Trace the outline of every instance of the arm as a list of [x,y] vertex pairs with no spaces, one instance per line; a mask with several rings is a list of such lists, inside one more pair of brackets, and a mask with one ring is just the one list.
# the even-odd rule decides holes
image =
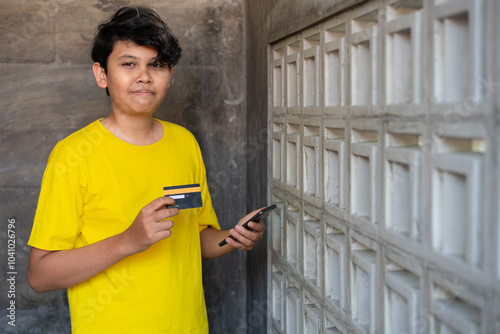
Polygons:
[[70,287],[87,280],[128,256],[141,252],[147,249],[153,244],[170,236],[173,223],[169,220],[163,220],[178,214],[178,209],[166,209],[164,205],[174,205],[175,201],[167,197],[161,197],[146,205],[139,213],[129,228],[123,232],[100,241],[80,248],[56,251],[48,251],[32,247],[29,260],[28,277],[30,286],[37,292],[42,292]]
[[[261,221],[257,223],[251,222],[247,225],[254,231],[250,231],[240,226],[243,224],[260,210],[260,209],[248,214],[240,220],[234,229],[226,230],[219,230],[209,227],[200,232],[201,249],[202,257],[206,259],[215,258],[231,252],[235,249],[246,250],[246,251],[250,250],[262,239],[265,228],[265,224]],[[227,244],[221,247],[218,245],[225,237]],[[238,241],[226,237],[230,234],[233,235]]]

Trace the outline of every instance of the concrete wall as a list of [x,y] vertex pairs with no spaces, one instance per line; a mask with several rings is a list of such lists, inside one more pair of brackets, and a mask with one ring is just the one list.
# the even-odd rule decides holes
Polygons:
[[[3,250],[0,255],[0,302],[1,310],[0,333],[65,333],[70,329],[65,292],[57,291],[40,295],[32,291],[27,284],[28,239],[36,206],[41,179],[49,153],[58,140],[98,118],[106,116],[109,112],[109,99],[104,92],[96,86],[92,76],[89,46],[96,25],[123,5],[137,5],[145,3],[158,11],[175,31],[183,48],[183,56],[173,72],[172,85],[163,104],[157,112],[156,117],[178,123],[190,129],[198,139],[204,156],[215,208],[223,228],[231,227],[247,210],[246,159],[245,155],[246,135],[245,36],[245,2],[221,0],[207,2],[199,0],[175,1],[98,1],[52,0],[42,1],[14,0],[0,2],[0,70],[2,74],[0,85],[0,244]],[[204,278],[210,324],[214,333],[230,333],[237,327],[246,328],[246,253],[235,252],[223,258],[204,262]],[[11,298],[7,297],[8,219],[15,220],[16,260],[16,328],[7,325],[6,308]]]
[[[263,199],[267,197],[267,203],[273,200],[268,192],[270,158],[267,154],[268,131],[270,116],[268,112],[269,104],[268,84],[269,66],[268,52],[270,43],[284,38],[288,35],[298,31],[354,5],[360,2],[351,0],[329,1],[284,0],[280,1],[253,0],[247,2],[247,45],[246,49],[247,65],[247,129],[248,136],[247,149],[247,199],[248,207],[263,205]],[[248,328],[248,333],[263,333],[268,320],[263,316],[272,306],[268,297],[268,291],[267,278],[269,274],[268,268],[262,265],[267,259],[268,253],[262,244],[249,254],[248,267],[248,295],[247,304],[249,316],[247,320]],[[268,232],[265,238],[270,235],[271,224],[268,219]]]
[[[410,0],[372,0],[306,26],[297,23],[297,12],[288,8],[290,1],[277,1],[272,4],[290,14],[281,24],[275,16],[276,25],[287,28],[277,35],[271,28],[268,81],[270,171],[271,197],[278,206],[270,224],[269,245],[270,270],[269,289],[271,316],[268,329],[275,333],[498,333],[500,329],[500,215],[499,120],[500,44],[496,36],[499,29],[500,6],[498,1]],[[307,7],[304,0],[297,4]]]

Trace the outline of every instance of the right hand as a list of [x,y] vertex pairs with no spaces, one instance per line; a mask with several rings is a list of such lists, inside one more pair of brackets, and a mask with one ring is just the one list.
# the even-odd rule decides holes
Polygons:
[[175,200],[168,197],[161,197],[154,200],[142,208],[129,228],[123,232],[123,236],[125,239],[125,244],[130,252],[134,254],[145,250],[158,241],[168,238],[171,234],[170,230],[173,226],[173,222],[170,220],[164,220],[178,214],[179,210],[176,208],[172,208],[166,209],[165,205],[175,205]]

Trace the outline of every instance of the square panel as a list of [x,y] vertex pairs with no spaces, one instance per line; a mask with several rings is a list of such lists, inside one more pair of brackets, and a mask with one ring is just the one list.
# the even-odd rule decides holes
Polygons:
[[302,142],[302,156],[303,184],[302,182],[303,196],[304,200],[314,205],[319,206],[321,205],[322,191],[322,158],[321,127],[321,123],[316,121],[304,120]]
[[298,242],[299,234],[299,219],[300,221],[299,213],[299,209],[292,205],[288,204],[286,215],[285,239],[286,251],[286,259],[289,264],[294,268],[296,268],[299,252],[298,248],[299,246]]
[[351,307],[352,319],[356,325],[363,331],[367,333],[375,333],[376,289],[376,252],[373,250],[353,240],[351,255]]
[[439,19],[435,23],[437,32],[435,42],[435,55],[436,63],[435,67],[437,71],[435,79],[435,88],[434,95],[437,102],[459,102],[469,92],[467,76],[462,73],[469,70],[469,54],[468,50],[470,42],[469,31],[469,21],[468,12],[459,14]]
[[321,289],[321,264],[322,260],[321,253],[321,235],[320,220],[317,218],[306,213],[303,220],[304,231],[303,235],[304,267],[304,276],[309,282],[313,286],[317,289]]
[[324,131],[324,147],[323,151],[324,163],[324,201],[326,210],[336,216],[340,216],[340,212],[344,210],[346,206],[345,201],[345,168],[346,164],[345,141],[345,123],[341,121],[325,120]]
[[376,143],[351,143],[351,214],[367,222],[376,223],[377,219],[376,189],[377,151],[378,149]]
[[480,153],[447,153],[435,155],[432,160],[433,171],[432,182],[432,244],[434,249],[440,253],[455,260],[473,267],[479,267],[482,261],[480,249],[482,224],[481,223],[481,198],[480,193],[482,158]]
[[283,45],[279,45],[273,48],[273,86],[272,84],[273,92],[273,110],[278,109],[281,111],[281,108],[285,106],[285,86],[286,88],[285,79],[285,72],[286,74],[285,65],[285,50]]
[[293,334],[300,334],[302,329],[300,325],[301,323],[300,308],[301,310],[300,292],[299,288],[295,286],[289,284],[286,290],[286,307],[285,305],[286,313],[286,325],[285,332]]
[[346,105],[346,64],[346,47],[345,43],[346,25],[347,24],[343,23],[325,30],[324,63],[324,85],[325,107],[338,107]]
[[272,172],[273,180],[284,184],[284,178],[285,174],[284,169],[286,165],[285,156],[285,127],[284,120],[280,118],[273,118],[272,131]]
[[419,148],[403,147],[387,147],[385,157],[386,157],[385,168],[385,217],[386,229],[411,240],[420,241],[421,217],[421,207],[420,203],[421,187],[421,171],[423,160],[423,156]]
[[379,11],[376,9],[369,12],[362,14],[351,21],[351,28],[352,32],[350,40],[351,41],[350,48],[350,65],[351,72],[350,76],[351,82],[351,96],[350,101],[352,106],[370,106],[378,104],[378,65],[377,56],[378,52],[379,16]]
[[320,41],[321,37],[319,32],[309,35],[303,39],[304,48],[303,49],[303,66],[304,70],[303,83],[303,107],[317,107],[323,105],[320,99],[322,95],[320,94],[321,88],[320,82],[321,78],[321,60],[319,56],[320,48]]
[[385,319],[384,324],[384,333],[391,334],[396,334],[405,332],[411,334],[417,334],[421,325],[418,320],[420,318],[419,314],[420,310],[419,295],[419,281],[417,276],[410,272],[399,267],[398,270],[391,270],[386,272],[385,277],[384,300]]
[[405,104],[416,104],[420,103],[421,75],[422,70],[421,65],[421,27],[422,17],[420,12],[416,12],[411,14],[387,23],[386,28],[386,59],[385,63],[386,73],[386,87],[385,91],[386,99],[386,104],[392,105]]
[[373,50],[375,47],[370,39],[351,45],[351,104],[355,106],[366,106],[375,104],[377,102],[376,87],[376,79],[373,67],[374,67],[374,61],[372,58]]
[[287,81],[286,85],[287,89],[287,107],[299,107],[301,99],[301,76],[300,55],[300,51],[301,45],[300,40],[288,44],[287,49],[286,63],[287,75]]
[[275,190],[272,197],[272,203],[277,205],[276,209],[272,212],[269,221],[271,225],[271,239],[272,249],[278,254],[283,255],[284,230],[285,215],[284,206],[284,200],[279,196],[283,196],[281,194],[277,195]]
[[298,197],[300,196],[301,182],[301,124],[299,119],[288,119],[286,126],[286,181],[287,189],[293,194]]
[[344,309],[345,305],[345,283],[346,267],[345,263],[346,259],[346,237],[344,232],[334,227],[327,225],[326,234],[324,238],[325,252],[325,297],[327,298],[327,302],[331,303],[340,310]]
[[322,333],[321,328],[321,311],[315,304],[309,303],[304,305],[304,325],[303,334],[318,334]]
[[284,286],[284,280],[282,272],[272,272],[272,287],[271,285],[272,292],[271,299],[272,297],[272,316],[273,324],[279,331],[283,331],[284,319],[284,300],[283,296]]
[[433,44],[433,65],[434,83],[433,96],[436,103],[459,103],[470,97],[478,102],[481,97],[479,90],[481,80],[483,63],[482,59],[481,34],[484,19],[481,12],[481,1],[472,1],[459,0],[451,2],[436,3],[432,14],[434,19]]

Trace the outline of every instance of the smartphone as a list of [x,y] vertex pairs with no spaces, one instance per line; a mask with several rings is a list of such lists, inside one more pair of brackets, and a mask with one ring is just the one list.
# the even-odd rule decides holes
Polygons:
[[[268,216],[271,211],[276,208],[276,204],[272,204],[272,205],[265,208],[260,211],[252,217],[242,225],[245,229],[250,230],[251,230],[248,226],[249,221],[250,222],[256,222],[260,221],[264,217]],[[219,244],[220,248],[221,247],[227,244],[226,240],[224,238]],[[232,235],[227,236],[230,238],[235,239]]]

